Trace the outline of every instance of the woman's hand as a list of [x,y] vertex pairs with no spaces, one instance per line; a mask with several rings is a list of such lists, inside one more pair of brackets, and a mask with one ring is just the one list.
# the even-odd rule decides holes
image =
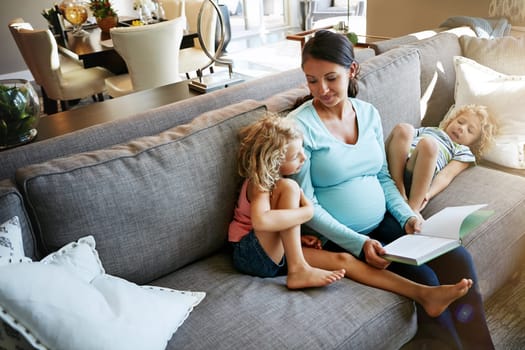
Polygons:
[[379,269],[384,269],[389,266],[390,262],[382,257],[386,252],[379,241],[371,239],[369,239],[364,243],[363,250],[366,262],[370,265]]
[[410,234],[414,234],[415,233],[420,232],[423,219],[422,218],[420,214],[417,216],[413,216],[408,219],[406,223],[404,228],[406,233]]
[[301,236],[301,240],[302,246],[303,246],[316,249],[322,249],[322,244],[321,240],[317,237],[312,235],[303,235]]

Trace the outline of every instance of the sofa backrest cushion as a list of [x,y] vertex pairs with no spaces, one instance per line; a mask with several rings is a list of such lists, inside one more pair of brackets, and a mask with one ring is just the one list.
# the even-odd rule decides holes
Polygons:
[[19,169],[16,174],[17,183],[23,193],[36,230],[41,237],[43,249],[46,254],[82,237],[92,234],[95,238],[100,257],[108,273],[119,276],[139,284],[145,284],[220,249],[226,241],[228,226],[232,216],[238,183],[236,157],[238,129],[261,116],[267,110],[258,101],[248,101],[203,114],[188,124],[173,128],[154,136],[139,138],[118,146],[57,159]]
[[437,126],[454,102],[454,90],[456,77],[454,68],[453,57],[462,54],[457,35],[453,33],[443,32],[429,38],[415,42],[405,46],[419,49],[420,54],[421,70],[421,117],[423,126]]
[[[360,64],[359,83],[359,93],[357,97],[374,104],[381,114],[385,138],[389,134],[394,125],[400,122],[408,122],[418,126],[420,122],[420,108],[419,104],[420,90],[420,67],[418,50],[410,48],[397,48],[379,56],[375,56]],[[267,98],[262,102],[267,106],[268,110],[285,114],[291,110],[297,101],[309,94],[309,89],[305,86],[300,88],[291,89]]]
[[17,189],[13,181],[8,179],[0,181],[0,224],[5,222],[15,216],[19,218],[21,229],[25,256],[35,260],[38,257],[35,239],[28,216],[24,207],[22,195]]
[[496,38],[482,38],[463,36],[458,39],[462,50],[462,55],[496,71],[508,75],[525,75],[525,36],[517,37],[511,36],[507,36]]
[[[300,68],[295,69],[252,80],[197,96],[143,112],[131,117],[119,118],[118,111],[114,111],[116,121],[97,125],[57,137],[0,152],[0,179],[10,178],[14,179],[16,169],[30,164],[42,162],[58,157],[104,148],[140,137],[155,135],[165,130],[188,122],[203,113],[237,103],[247,99],[254,99],[261,100],[285,90],[301,86],[307,82]],[[111,101],[106,101],[104,107],[110,109]]]
[[393,127],[400,122],[407,122],[416,125],[420,125],[420,108],[419,104],[420,90],[420,67],[418,51],[411,48],[396,48],[378,56],[373,57],[360,65],[358,98],[372,103],[378,110],[382,118],[384,136],[387,137]]

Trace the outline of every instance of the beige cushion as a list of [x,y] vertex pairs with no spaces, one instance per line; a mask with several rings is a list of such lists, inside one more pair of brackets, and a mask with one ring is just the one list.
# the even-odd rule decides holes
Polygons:
[[525,113],[525,75],[506,75],[493,70],[465,57],[456,56],[454,60],[457,79],[455,94],[456,107],[468,104],[485,104],[498,120],[500,124],[500,132],[496,139],[495,144],[486,151],[484,158],[499,165],[521,169],[525,169]]
[[525,37],[515,37],[509,36],[493,39],[480,38],[474,37],[462,36],[459,40],[462,50],[463,56],[472,59],[481,64],[504,74],[525,75]]

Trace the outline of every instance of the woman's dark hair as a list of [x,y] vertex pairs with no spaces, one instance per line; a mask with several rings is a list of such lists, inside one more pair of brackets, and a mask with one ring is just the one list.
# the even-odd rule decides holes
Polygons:
[[[328,61],[342,66],[348,69],[355,60],[354,52],[352,44],[348,38],[342,34],[337,33],[327,30],[318,30],[313,37],[306,42],[302,50],[302,58],[301,67],[310,58],[318,59]],[[348,88],[348,95],[351,97],[355,97],[358,92],[358,83],[356,77],[350,80]],[[312,96],[310,95],[298,100],[295,107],[312,98]]]

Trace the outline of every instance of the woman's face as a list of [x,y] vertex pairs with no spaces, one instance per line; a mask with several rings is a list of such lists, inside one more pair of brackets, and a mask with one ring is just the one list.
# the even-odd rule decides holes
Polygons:
[[333,107],[343,101],[346,101],[348,97],[349,78],[354,75],[357,69],[356,63],[353,63],[349,70],[343,66],[329,61],[312,58],[311,57],[304,62],[302,67],[305,74],[309,89],[313,97],[327,107]]

